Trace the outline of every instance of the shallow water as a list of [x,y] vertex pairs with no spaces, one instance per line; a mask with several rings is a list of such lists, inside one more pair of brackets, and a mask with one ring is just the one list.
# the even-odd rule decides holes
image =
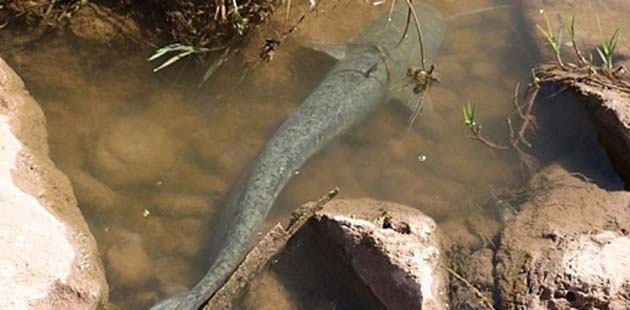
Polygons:
[[[46,113],[53,161],[71,178],[81,207],[99,243],[111,287],[111,301],[125,310],[146,307],[165,295],[193,285],[203,275],[216,248],[207,245],[226,194],[277,127],[317,85],[335,61],[329,57],[301,46],[299,41],[347,42],[357,33],[356,29],[387,8],[361,4],[325,6],[326,12],[309,18],[294,37],[285,43],[272,63],[258,66],[239,85],[244,57],[258,52],[257,39],[244,48],[243,54],[230,60],[202,89],[196,89],[190,71],[199,71],[194,62],[175,65],[162,74],[154,74],[145,59],[151,50],[96,50],[70,38],[2,51],[4,56],[24,80]],[[426,94],[431,105],[407,131],[408,110],[389,104],[346,135],[332,142],[301,169],[282,193],[266,222],[272,224],[289,214],[297,206],[322,195],[336,185],[341,188],[340,198],[367,197],[397,202],[421,209],[450,231],[453,241],[468,242],[470,234],[493,236],[499,226],[496,209],[488,208],[491,192],[520,182],[525,175],[517,156],[511,151],[496,151],[468,138],[468,131],[462,124],[461,107],[468,99],[477,103],[484,134],[503,142],[509,138],[504,119],[513,112],[512,93],[516,82],[529,82],[529,67],[536,60],[522,34],[513,7],[503,7],[486,12],[449,18],[445,42],[435,61],[441,81]],[[479,1],[443,1],[436,5],[446,17],[505,2]],[[575,147],[564,143],[560,151],[532,150],[546,162],[558,159]],[[535,133],[540,140],[553,145],[553,132],[543,130]],[[580,159],[573,167],[578,171],[582,165]]]

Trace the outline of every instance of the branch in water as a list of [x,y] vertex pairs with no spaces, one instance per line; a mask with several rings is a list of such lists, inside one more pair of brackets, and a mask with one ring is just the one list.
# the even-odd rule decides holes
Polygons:
[[284,228],[279,222],[250,250],[238,267],[229,278],[224,285],[220,288],[203,309],[208,310],[231,309],[233,300],[242,294],[243,290],[251,280],[259,274],[278,253],[283,249],[290,238],[311,218],[319,211],[339,193],[339,189],[335,188],[315,202],[305,204],[293,213],[286,228]]

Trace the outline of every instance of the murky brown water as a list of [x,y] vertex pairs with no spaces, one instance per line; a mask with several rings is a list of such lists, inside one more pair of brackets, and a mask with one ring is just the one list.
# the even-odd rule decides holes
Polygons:
[[[242,57],[236,57],[219,70],[204,88],[196,89],[187,74],[196,64],[178,65],[156,76],[144,59],[152,51],[114,51],[107,47],[93,54],[74,40],[64,39],[42,46],[33,45],[3,52],[43,107],[47,117],[53,159],[71,179],[81,206],[98,241],[111,285],[111,301],[125,310],[146,307],[163,296],[195,284],[209,265],[208,257],[218,249],[205,246],[213,231],[212,221],[221,210],[221,203],[231,186],[279,125],[315,87],[334,62],[329,57],[300,46],[300,40],[347,42],[357,32],[356,28],[378,14],[368,4],[339,5],[307,20],[298,34],[285,44],[273,62],[258,67],[240,84]],[[479,216],[492,188],[501,188],[521,180],[522,172],[517,156],[511,152],[496,152],[468,138],[468,131],[462,124],[461,106],[468,100],[478,102],[479,118],[486,134],[500,141],[508,140],[508,131],[503,119],[512,112],[512,93],[515,82],[529,82],[529,67],[533,62],[510,7],[449,19],[444,45],[436,59],[441,80],[427,95],[433,107],[417,120],[413,130],[406,131],[408,112],[400,107],[388,106],[380,110],[356,129],[331,143],[304,166],[282,193],[267,222],[273,223],[290,213],[298,204],[317,198],[334,186],[342,188],[341,197],[368,197],[397,202],[419,208],[450,230],[460,230],[453,237],[476,233],[470,229],[470,219]],[[441,1],[437,5],[446,17],[500,3],[481,1]],[[490,235],[498,225],[493,218],[484,216],[483,224],[476,229]],[[256,53],[259,45],[250,43],[243,53]]]

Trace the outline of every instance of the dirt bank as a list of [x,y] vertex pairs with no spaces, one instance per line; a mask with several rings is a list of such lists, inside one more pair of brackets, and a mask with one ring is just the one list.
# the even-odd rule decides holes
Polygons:
[[508,224],[501,236],[501,244],[495,258],[496,262],[495,273],[502,306],[506,309],[584,309],[594,307],[600,309],[628,309],[630,305],[630,253],[628,233],[630,229],[630,192],[609,192],[585,181],[582,176],[573,174],[556,165],[551,165],[530,181],[531,198],[522,207],[521,211]]

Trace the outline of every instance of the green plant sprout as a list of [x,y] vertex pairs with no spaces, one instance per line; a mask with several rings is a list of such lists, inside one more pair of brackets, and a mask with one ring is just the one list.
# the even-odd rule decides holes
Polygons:
[[561,39],[560,37],[561,33],[559,30],[557,38],[554,33],[547,15],[543,10],[541,10],[546,22],[546,30],[539,25],[537,25],[538,30],[541,32],[555,53],[558,64],[562,67],[564,67],[560,54],[561,50]]
[[476,122],[476,118],[477,104],[472,104],[469,100],[466,105],[463,106],[464,125],[470,129],[474,131],[477,131],[479,126]]
[[153,55],[148,58],[148,61],[152,61],[157,59],[169,53],[177,52],[176,56],[173,56],[163,63],[157,67],[153,69],[154,73],[169,66],[181,59],[192,54],[196,54],[209,52],[211,49],[203,48],[197,48],[192,46],[186,45],[179,43],[173,43],[158,49]]
[[575,56],[577,57],[579,62],[581,65],[585,65],[588,63],[587,61],[582,54],[577,45],[577,37],[575,25],[575,16],[571,16],[571,21],[569,25],[568,30],[571,41]]
[[606,40],[603,34],[601,25],[599,17],[597,20],[601,42],[601,45],[597,49],[598,54],[603,62],[603,67],[610,73],[613,68],[613,62],[612,58],[615,52],[619,38],[620,38],[620,32],[619,28],[616,29],[608,40]]
[[540,84],[542,80],[536,75],[536,73],[535,68],[531,68],[532,83],[531,85],[536,89],[540,88]]

